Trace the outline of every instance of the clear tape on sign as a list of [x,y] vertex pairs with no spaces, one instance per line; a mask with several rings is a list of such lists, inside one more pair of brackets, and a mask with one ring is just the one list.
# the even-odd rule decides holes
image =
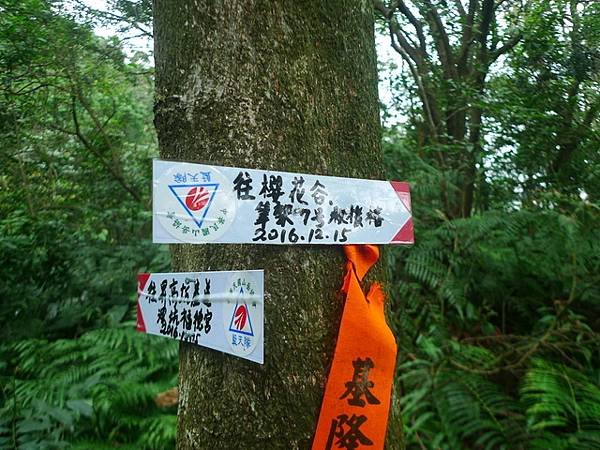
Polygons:
[[[177,297],[165,296],[161,297],[155,294],[147,294],[141,290],[137,290],[138,295],[152,300],[159,301],[166,300],[171,302],[186,303],[200,303],[207,304],[223,302],[235,302],[237,297],[236,294],[220,295],[211,295],[209,300],[208,297],[185,298],[183,299]],[[262,302],[264,296],[254,295],[245,296],[246,301],[251,302],[253,306],[258,302]]]

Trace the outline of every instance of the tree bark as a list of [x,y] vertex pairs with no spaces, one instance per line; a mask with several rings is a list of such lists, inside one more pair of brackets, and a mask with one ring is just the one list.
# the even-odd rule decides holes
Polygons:
[[[369,0],[274,2],[270,0],[154,0],[154,22],[156,71],[155,121],[162,158],[234,166],[366,178],[382,177],[382,163],[372,5]],[[339,294],[345,264],[340,246],[172,245],[171,250],[174,271],[265,269],[265,365],[261,365],[189,344],[180,344],[178,449],[286,448],[310,448],[344,303]],[[384,275],[380,264],[375,276],[380,279]]]

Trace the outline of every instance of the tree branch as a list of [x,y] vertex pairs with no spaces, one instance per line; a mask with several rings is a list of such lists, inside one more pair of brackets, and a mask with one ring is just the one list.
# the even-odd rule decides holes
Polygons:
[[488,64],[487,57],[488,53],[487,40],[492,22],[494,18],[494,0],[483,0],[482,6],[481,19],[478,28],[477,34],[480,45],[480,63]]
[[143,27],[139,21],[133,20],[129,20],[127,17],[119,15],[109,11],[104,11],[89,7],[86,4],[84,7],[91,13],[98,17],[102,17],[108,20],[119,23],[127,23],[130,27],[140,31],[141,35],[145,36],[151,39],[153,38],[153,32]]
[[513,0],[497,0],[495,6],[494,5],[494,10],[496,10],[501,6],[508,1],[509,2],[515,1]]
[[403,34],[397,22],[392,19],[389,23],[389,29],[391,34],[395,36],[403,50],[408,54],[414,63],[418,65],[422,63],[422,58],[417,49],[410,44]]
[[461,20],[466,20],[467,16],[467,15],[461,0],[454,0],[455,3],[458,11],[461,18]]
[[523,36],[522,32],[519,31],[514,35],[509,38],[502,46],[493,50],[490,54],[490,62],[494,62],[502,55],[513,49],[521,40]]
[[463,30],[463,33],[461,41],[461,47],[458,59],[458,69],[460,73],[466,73],[469,51],[474,41],[473,36],[473,29],[475,14],[478,4],[478,0],[470,0],[469,5],[468,12]]
[[381,13],[389,24],[395,22],[399,30],[400,26],[394,17],[394,13],[397,9],[404,16],[415,29],[419,43],[419,48],[423,55],[427,54],[426,40],[424,33],[423,25],[417,17],[410,10],[402,0],[394,1],[388,8],[381,0],[373,0],[374,8]]
[[105,159],[87,139],[82,132],[77,114],[77,104],[75,95],[72,95],[71,104],[71,113],[75,129],[75,134],[86,149],[92,153],[98,159],[101,164],[122,187],[127,192],[139,203],[143,203],[141,196],[134,188],[130,186],[120,174],[115,171],[112,165],[108,163]]
[[394,12],[397,7],[397,5],[396,4],[392,4],[388,7],[380,0],[373,0],[373,4],[374,8],[378,11],[388,20],[392,17]]
[[437,50],[445,73],[447,78],[451,78],[455,71],[453,53],[450,45],[449,38],[438,12],[430,0],[422,0],[426,6],[426,12],[425,16],[429,24],[432,29],[432,33]]
[[419,95],[423,104],[426,120],[433,136],[437,136],[437,126],[433,111],[428,98],[428,93],[425,87],[418,68],[416,64],[401,45],[397,44],[394,37],[398,36],[392,31],[390,23],[390,32],[391,44],[395,51],[397,51],[407,63],[417,86],[418,87]]
[[415,29],[419,42],[419,46],[424,55],[427,53],[426,40],[425,38],[423,24],[405,4],[403,1],[400,1],[398,5],[398,9],[402,15],[404,15],[411,24]]

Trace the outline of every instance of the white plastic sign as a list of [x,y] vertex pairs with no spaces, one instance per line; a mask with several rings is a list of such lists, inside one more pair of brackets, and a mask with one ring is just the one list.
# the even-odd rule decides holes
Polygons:
[[224,352],[262,364],[264,360],[264,272],[260,270],[242,271],[138,274],[137,331],[181,340]]
[[315,244],[410,244],[414,243],[409,187],[407,183],[345,178],[260,170],[213,166],[189,163],[155,160],[153,167],[153,242],[158,243],[198,243]]

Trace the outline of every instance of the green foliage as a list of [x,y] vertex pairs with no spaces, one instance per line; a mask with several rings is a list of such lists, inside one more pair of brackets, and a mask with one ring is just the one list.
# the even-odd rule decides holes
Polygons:
[[[407,124],[386,130],[383,142],[389,178],[411,182],[417,245],[388,252],[391,270],[392,325],[400,342],[398,377],[403,393],[401,408],[409,448],[461,449],[587,449],[600,447],[600,291],[600,211],[599,128],[600,12],[598,3],[572,0],[534,0],[524,8],[503,1],[490,24],[489,45],[521,35],[517,45],[492,64],[485,53],[461,38],[463,20],[450,2],[416,2],[430,56],[421,65],[420,87],[405,66],[396,66],[394,85]],[[0,448],[152,449],[174,447],[176,410],[157,407],[154,398],[177,383],[177,343],[133,332],[135,273],[166,270],[170,267],[166,250],[150,242],[150,159],[157,154],[152,121],[152,70],[140,55],[128,61],[118,40],[95,37],[90,23],[111,23],[149,35],[151,4],[147,1],[113,0],[105,14],[84,7],[86,14],[76,19],[61,11],[62,2],[50,0],[0,0],[0,296],[5,300],[0,308]],[[447,28],[453,53],[465,48],[467,72],[452,72],[431,44],[440,40],[426,12],[436,6]],[[440,113],[434,129],[428,128],[417,92],[429,92]],[[485,23],[483,10],[477,12],[477,23]],[[407,16],[402,29],[410,34]],[[472,186],[473,201],[465,201]]]
[[0,255],[4,264],[0,267],[0,295],[11,300],[10,307],[0,309],[0,318],[5,325],[0,332],[0,337],[13,339],[31,336],[59,337],[76,335],[91,326],[102,326],[122,320],[135,273],[147,266],[166,267],[167,259],[149,240],[149,181],[150,157],[156,155],[156,144],[151,122],[151,79],[136,74],[147,69],[125,61],[121,51],[110,42],[95,37],[89,29],[55,13],[56,2],[2,0],[5,13],[0,16],[0,61],[4,70],[0,71],[0,109],[4,117],[0,124],[0,134],[3,144],[0,158]]
[[[434,363],[430,360],[416,360],[407,362],[400,366],[401,380],[404,385],[411,388],[402,399],[402,403],[407,441],[427,443],[427,448],[454,449],[469,446],[485,449],[508,448],[519,448],[525,434],[518,402],[502,391],[498,385],[478,374],[465,373],[440,362],[441,351]],[[478,347],[462,345],[455,343],[454,356],[460,359],[474,362],[487,358],[492,356]],[[423,349],[434,344],[421,342]]]
[[598,379],[600,296],[598,291],[600,259],[600,236],[596,225],[600,217],[598,205],[554,191],[538,193],[537,207],[490,210],[462,219],[447,220],[436,206],[435,198],[439,184],[435,169],[425,165],[400,142],[388,138],[385,145],[388,162],[393,172],[402,159],[405,172],[392,175],[397,179],[412,179],[416,245],[411,248],[394,249],[389,255],[392,269],[393,326],[400,339],[401,363],[398,373],[403,392],[401,403],[407,440],[414,448],[593,448],[600,437],[600,428],[590,425],[600,423],[597,399]]
[[176,385],[177,367],[177,343],[134,333],[133,318],[136,274],[145,271],[166,271],[170,265],[166,249],[150,242],[150,158],[158,154],[152,123],[152,69],[126,59],[117,40],[97,38],[87,26],[60,12],[61,2],[40,0],[0,0],[0,234],[0,295],[6,300],[0,309],[0,387],[0,448],[115,448],[157,449],[174,447],[175,410],[161,410],[154,402],[156,395]]
[[156,395],[176,384],[178,345],[175,341],[157,339],[133,331],[134,322],[124,322],[120,327],[108,329],[99,329],[87,332],[78,339],[63,339],[52,341],[32,339],[1,345],[0,350],[1,357],[13,371],[3,370],[3,405],[0,411],[0,442],[19,448],[67,448],[74,442],[105,442],[114,445],[135,444],[135,448],[161,449],[174,447],[175,411],[163,410],[153,403]]
[[[595,448],[600,446],[600,388],[597,381],[597,373],[583,373],[565,365],[536,358],[532,363],[532,367],[525,375],[521,388],[522,397],[527,409],[527,427],[534,434],[535,438],[532,443],[533,448],[547,448],[548,443],[556,443],[553,448]],[[564,429],[575,430],[567,436],[564,436]]]
[[[557,0],[535,2],[535,6],[527,17],[527,27],[522,45],[518,47],[506,65],[504,73],[494,78],[491,82],[494,96],[490,96],[489,110],[491,138],[495,149],[502,148],[503,152],[488,152],[489,161],[503,169],[493,187],[503,202],[513,189],[521,190],[521,202],[530,202],[542,184],[547,188],[553,187],[565,194],[578,195],[582,192],[595,197],[600,191],[598,148],[600,142],[595,124],[600,105],[598,96],[600,63],[600,23],[597,2],[586,2]],[[517,154],[510,150],[516,146],[519,150]]]
[[[392,325],[400,342],[398,377],[404,394],[400,403],[409,448],[472,449],[588,449],[600,447],[599,371],[600,363],[600,255],[598,161],[599,49],[597,5],[593,2],[541,0],[529,3],[527,12],[514,9],[524,27],[522,40],[488,77],[483,97],[483,134],[472,213],[462,219],[448,214],[444,199],[446,195],[464,196],[466,191],[441,161],[473,150],[467,146],[432,144],[423,136],[419,106],[404,104],[408,124],[386,130],[383,145],[390,178],[411,181],[416,244],[411,248],[394,249],[388,253],[391,265]],[[415,87],[405,81],[399,96]],[[440,74],[432,72],[427,75],[439,83]]]

